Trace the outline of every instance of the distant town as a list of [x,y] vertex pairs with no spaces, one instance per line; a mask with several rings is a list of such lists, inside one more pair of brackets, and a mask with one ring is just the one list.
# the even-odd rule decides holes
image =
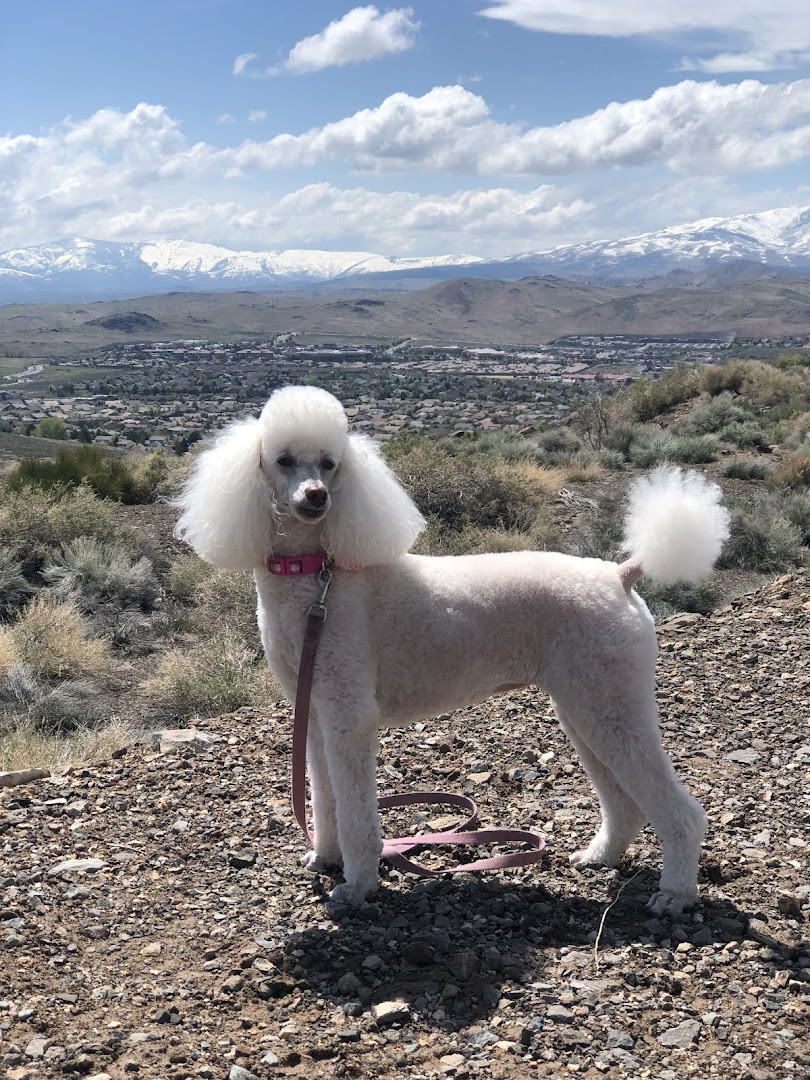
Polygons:
[[98,355],[33,363],[0,381],[0,430],[21,434],[42,433],[44,419],[62,421],[61,436],[125,448],[166,448],[178,453],[233,418],[257,410],[276,387],[290,383],[312,383],[329,389],[345,403],[354,428],[383,441],[405,431],[440,433],[495,427],[530,429],[557,424],[594,392],[609,392],[643,375],[655,377],[678,363],[700,364],[720,361],[731,355],[759,355],[810,345],[808,336],[749,342],[702,338],[603,336],[564,337],[535,349],[440,347],[404,340],[387,345],[304,343],[292,335],[281,335],[262,343],[223,343],[195,340],[117,345]]

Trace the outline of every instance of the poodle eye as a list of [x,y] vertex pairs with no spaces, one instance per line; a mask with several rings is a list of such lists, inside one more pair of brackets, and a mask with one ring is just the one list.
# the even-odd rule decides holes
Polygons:
[[330,471],[334,470],[336,466],[334,461],[326,457],[321,463],[321,468],[325,471]]
[[277,458],[276,464],[282,468],[288,468],[292,467],[295,463],[294,459],[290,454],[285,454]]

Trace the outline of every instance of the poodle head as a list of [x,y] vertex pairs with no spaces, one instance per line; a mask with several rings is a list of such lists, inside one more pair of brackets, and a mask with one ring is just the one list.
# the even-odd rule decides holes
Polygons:
[[307,386],[279,388],[269,399],[258,418],[241,421],[226,429],[200,457],[176,504],[183,510],[175,532],[208,561],[231,570],[260,567],[282,538],[303,553],[321,548],[343,566],[366,566],[388,562],[409,549],[425,521],[386,464],[377,445],[365,436],[349,433],[346,413],[337,398],[322,389]]

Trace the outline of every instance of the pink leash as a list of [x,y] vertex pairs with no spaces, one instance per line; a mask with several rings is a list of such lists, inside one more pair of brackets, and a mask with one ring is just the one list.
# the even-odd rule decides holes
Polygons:
[[[379,797],[379,809],[425,804],[460,807],[468,816],[462,826],[427,834],[384,840],[381,858],[400,870],[425,877],[464,872],[495,870],[531,864],[540,860],[545,846],[543,838],[533,832],[510,829],[475,829],[478,822],[478,808],[471,798],[457,794],[441,792],[415,792]],[[325,601],[331,580],[331,571],[325,566],[319,571],[318,580],[322,590],[320,597],[309,609],[299,670],[294,715],[291,798],[294,816],[309,842],[313,843],[313,835],[307,826],[306,807],[306,749],[311,692],[316,655],[327,612]],[[416,847],[455,844],[476,846],[504,842],[516,842],[530,845],[529,850],[506,853],[443,870],[431,870],[405,857],[405,853]]]

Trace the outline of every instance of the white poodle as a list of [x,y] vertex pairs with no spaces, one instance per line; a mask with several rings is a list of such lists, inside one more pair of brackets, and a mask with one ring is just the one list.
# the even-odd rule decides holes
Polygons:
[[[697,579],[710,571],[728,531],[728,513],[719,503],[720,491],[697,475],[664,468],[633,484],[626,536],[630,558],[622,564],[543,551],[431,558],[407,553],[425,522],[369,437],[349,433],[345,409],[330,393],[313,387],[287,387],[274,392],[259,416],[232,424],[200,457],[177,503],[182,509],[176,531],[201,557],[222,568],[253,571],[258,597],[258,619],[267,661],[289,699],[293,701],[307,611],[319,593],[317,573],[279,574],[278,570],[317,569],[322,552],[335,566],[313,686],[308,758],[313,794],[314,848],[305,861],[313,870],[342,865],[344,880],[330,896],[356,906],[377,887],[381,839],[375,775],[379,727],[401,725],[478,702],[506,690],[535,684],[548,691],[561,726],[574,746],[598,794],[602,823],[589,845],[571,857],[575,865],[614,865],[645,823],[651,822],[664,851],[660,887],[649,903],[653,913],[677,913],[696,901],[698,856],[705,827],[704,810],[679,782],[660,741],[655,698],[656,639],[652,617],[632,586],[644,571],[664,581]],[[314,560],[283,559],[314,554]]]

